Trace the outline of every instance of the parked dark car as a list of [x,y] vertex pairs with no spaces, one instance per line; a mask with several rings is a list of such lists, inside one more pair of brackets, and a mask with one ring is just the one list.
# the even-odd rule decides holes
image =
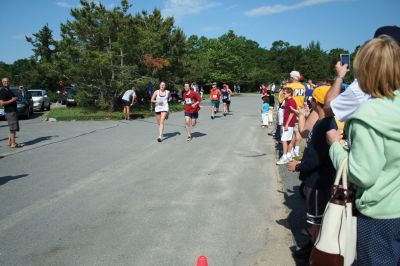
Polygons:
[[75,100],[76,90],[74,87],[65,87],[62,92],[58,91],[57,93],[59,94],[59,102],[62,104],[68,106],[66,107],[76,106],[77,104]]
[[[14,87],[10,87],[11,91],[15,94],[14,95],[18,97],[17,104],[17,112],[18,116],[22,116],[25,118],[29,119],[30,117],[33,113],[33,102],[31,94],[27,89],[23,88]],[[4,117],[5,113],[4,112],[4,107],[0,107],[0,117]]]

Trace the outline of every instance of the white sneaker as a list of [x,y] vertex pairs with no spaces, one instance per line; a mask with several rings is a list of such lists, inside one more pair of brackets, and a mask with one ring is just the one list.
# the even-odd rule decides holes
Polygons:
[[286,157],[282,156],[276,163],[278,165],[282,165],[288,163],[289,161]]

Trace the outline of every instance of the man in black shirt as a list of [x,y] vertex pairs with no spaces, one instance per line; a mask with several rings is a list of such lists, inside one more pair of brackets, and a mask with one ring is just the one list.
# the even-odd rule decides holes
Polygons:
[[8,146],[12,148],[18,148],[24,146],[21,144],[15,142],[16,136],[16,132],[19,131],[19,124],[17,114],[17,99],[18,99],[10,89],[9,83],[9,79],[5,77],[2,79],[2,83],[3,87],[0,90],[0,106],[4,106],[5,116],[8,122],[9,128]]

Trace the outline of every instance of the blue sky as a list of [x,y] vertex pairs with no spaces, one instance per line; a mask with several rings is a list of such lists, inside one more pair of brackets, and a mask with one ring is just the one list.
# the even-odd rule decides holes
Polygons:
[[[384,25],[400,25],[400,0],[252,0],[130,0],[133,6],[129,11],[134,14],[143,10],[151,11],[155,8],[159,8],[164,16],[173,15],[176,20],[176,25],[183,29],[187,36],[194,34],[211,38],[217,37],[232,29],[237,34],[258,42],[260,46],[269,49],[275,40],[284,40],[293,45],[301,45],[305,47],[313,40],[320,41],[322,49],[328,51],[334,48],[343,48],[353,52],[356,47],[372,37],[377,28]],[[70,15],[70,8],[79,6],[79,0],[0,0],[0,7],[1,12],[0,21],[2,35],[0,46],[0,61],[12,64],[16,59],[26,58],[32,55],[31,45],[25,41],[25,36],[38,32],[47,22],[53,31],[55,39],[59,39],[59,32],[60,24],[72,19]],[[109,9],[119,5],[120,1],[114,0],[101,0]]]

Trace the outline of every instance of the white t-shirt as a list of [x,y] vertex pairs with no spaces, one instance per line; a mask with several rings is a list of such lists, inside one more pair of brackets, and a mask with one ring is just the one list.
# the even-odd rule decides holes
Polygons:
[[124,94],[122,98],[124,100],[130,102],[132,101],[132,97],[135,97],[136,95],[135,91],[131,89],[129,90],[127,90]]
[[344,92],[338,95],[331,103],[331,107],[334,114],[337,119],[343,122],[353,113],[354,113],[361,103],[371,98],[371,96],[362,91],[359,86],[358,81],[355,79]]

